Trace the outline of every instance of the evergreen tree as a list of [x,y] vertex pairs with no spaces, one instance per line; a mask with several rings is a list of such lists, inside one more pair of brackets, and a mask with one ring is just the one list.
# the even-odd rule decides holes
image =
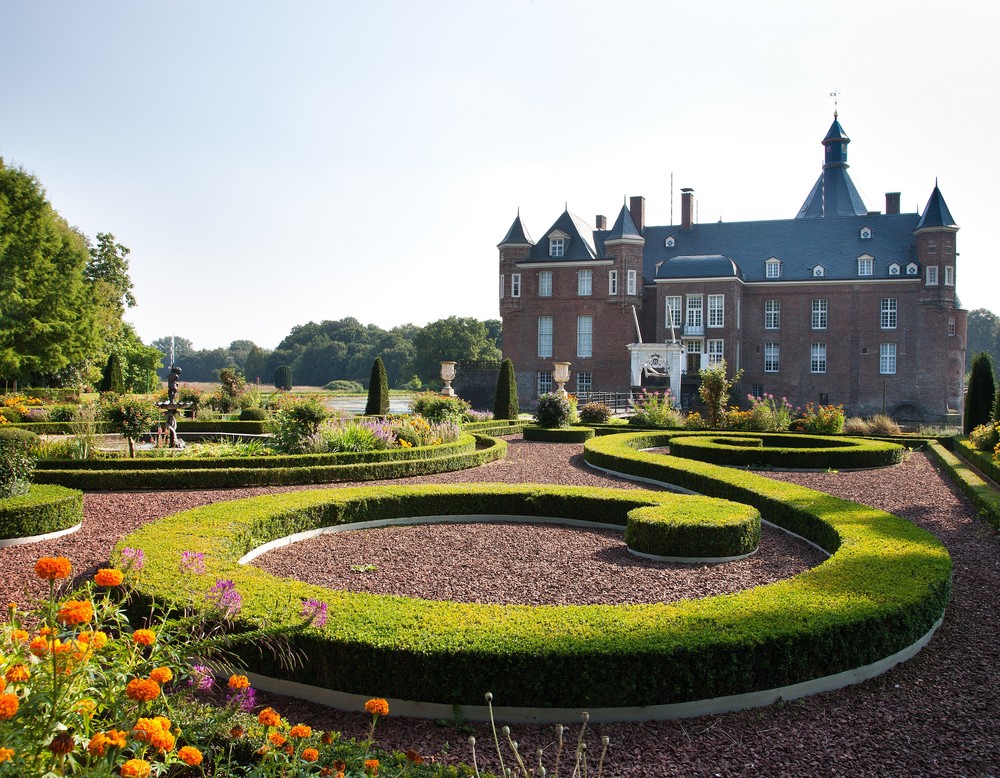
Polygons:
[[381,357],[376,357],[372,366],[365,415],[386,415],[389,411],[389,388],[386,370]]
[[973,360],[966,397],[963,428],[963,433],[967,435],[976,427],[990,422],[993,409],[993,405],[996,389],[991,360],[989,354],[981,351]]
[[993,415],[992,417],[994,422],[1000,422],[1000,388],[998,388],[994,402],[993,411]]
[[99,387],[98,388],[100,393],[104,393],[111,392],[117,394],[123,394],[125,391],[125,386],[124,371],[121,360],[116,351],[112,352],[108,357]]
[[287,365],[276,368],[274,375],[274,384],[276,388],[288,391],[292,390],[292,368]]
[[519,414],[519,404],[514,366],[508,357],[501,364],[496,389],[496,393],[493,413],[495,419],[517,419]]

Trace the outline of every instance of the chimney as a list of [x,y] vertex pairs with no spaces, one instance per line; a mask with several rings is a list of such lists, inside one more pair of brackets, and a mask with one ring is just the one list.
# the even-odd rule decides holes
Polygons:
[[885,196],[885,212],[887,215],[900,214],[900,192],[888,192]]
[[691,230],[693,225],[693,210],[694,190],[691,188],[681,188],[682,208],[681,229],[686,230]]
[[632,219],[640,233],[644,230],[645,197],[639,196],[634,196],[629,198],[629,211]]
[[596,215],[595,219],[596,225],[596,230],[602,231],[607,229],[606,224],[606,217],[603,215]]

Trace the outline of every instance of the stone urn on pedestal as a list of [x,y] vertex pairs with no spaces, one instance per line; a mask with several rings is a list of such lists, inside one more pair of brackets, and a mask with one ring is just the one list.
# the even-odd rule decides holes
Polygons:
[[569,381],[570,375],[570,362],[554,362],[553,380],[557,383],[557,387],[556,394],[561,397],[565,397],[568,393],[563,386]]
[[441,367],[440,376],[444,382],[444,387],[441,391],[441,396],[455,397],[456,393],[451,386],[451,381],[456,377],[456,368],[457,362],[451,361],[441,361]]

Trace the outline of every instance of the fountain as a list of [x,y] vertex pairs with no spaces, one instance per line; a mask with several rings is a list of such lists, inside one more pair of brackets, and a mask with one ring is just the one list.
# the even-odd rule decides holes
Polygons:
[[176,415],[178,410],[186,410],[192,406],[191,402],[182,403],[177,401],[179,377],[182,371],[175,363],[174,337],[172,335],[171,339],[169,375],[167,380],[168,388],[168,401],[155,403],[165,412],[166,420],[167,448],[184,448],[184,442],[178,437]]

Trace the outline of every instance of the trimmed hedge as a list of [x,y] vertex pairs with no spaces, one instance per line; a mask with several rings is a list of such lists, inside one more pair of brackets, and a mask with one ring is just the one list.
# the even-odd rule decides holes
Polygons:
[[[929,453],[949,474],[963,493],[967,496],[982,516],[996,529],[1000,530],[1000,494],[993,488],[960,457],[946,449],[942,444],[934,442],[929,445]],[[982,455],[982,452],[975,451],[964,438],[958,438],[953,440],[963,457],[967,457],[975,463],[971,456],[973,453]]]
[[82,492],[58,486],[33,484],[27,494],[0,500],[0,539],[13,539],[45,534],[69,528],[83,522],[83,496]]
[[[335,591],[273,576],[236,563],[243,554],[270,540],[329,525],[405,516],[495,514],[574,517],[623,524],[630,509],[680,499],[662,492],[484,484],[305,491],[216,504],[178,514],[144,526],[118,544],[144,549],[148,561],[141,585],[147,600],[175,607],[193,584],[207,591],[216,578],[232,579],[244,597],[241,615],[248,623],[290,627],[298,623],[298,600],[315,598],[329,603],[328,625],[295,632],[290,642],[309,659],[307,666],[285,672],[253,650],[243,656],[252,671],[345,692],[451,704],[480,704],[484,690],[502,690],[505,705],[552,707],[637,706],[681,702],[770,689],[856,668],[898,652],[922,638],[942,616],[950,594],[951,561],[944,546],[929,533],[898,517],[801,487],[703,463],[635,451],[666,443],[661,435],[636,434],[586,441],[587,460],[753,505],[767,519],[807,537],[834,554],[828,561],[794,578],[731,595],[670,603],[621,606],[497,606],[435,601]],[[209,574],[195,582],[183,578],[177,561],[183,550],[204,552]]]
[[524,427],[531,423],[528,419],[516,420],[498,420],[494,419],[480,422],[470,422],[462,425],[462,431],[477,434],[498,437],[519,434],[523,431]]
[[523,436],[525,440],[540,442],[561,443],[581,443],[593,437],[595,433],[593,429],[588,427],[545,427],[534,425],[526,425],[523,430]]
[[758,549],[761,536],[760,512],[750,506],[727,501],[711,509],[694,505],[679,505],[666,512],[660,507],[637,508],[629,512],[625,538],[626,543],[631,550],[651,555],[683,559],[725,558],[747,555]]
[[[445,446],[429,447],[413,447],[416,458],[402,459],[395,455],[378,460],[336,464],[307,464],[295,463],[283,466],[253,467],[255,459],[243,460],[241,466],[218,466],[219,460],[181,460],[187,467],[143,469],[120,467],[88,470],[74,467],[75,462],[65,462],[65,469],[38,469],[35,478],[36,482],[58,484],[90,491],[153,490],[315,484],[411,477],[472,468],[502,458],[506,455],[507,443],[485,436],[465,436],[465,445],[455,449],[443,450]],[[103,463],[120,463],[141,461],[140,460],[98,460]],[[177,460],[149,460],[159,464]],[[338,455],[314,455],[331,458]],[[370,452],[387,454],[391,452]]]
[[951,440],[952,448],[957,454],[971,463],[988,478],[1000,485],[1000,461],[995,460],[990,453],[981,451],[972,446],[967,437],[956,437]]
[[718,432],[706,435],[671,435],[669,443],[671,455],[726,466],[765,466],[785,468],[817,468],[856,469],[886,466],[901,463],[905,448],[890,442],[838,436],[780,435],[766,433],[735,435]]

